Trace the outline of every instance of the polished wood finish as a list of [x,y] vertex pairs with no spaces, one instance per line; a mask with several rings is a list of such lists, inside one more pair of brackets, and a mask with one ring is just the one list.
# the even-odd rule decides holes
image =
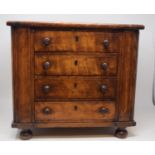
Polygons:
[[94,120],[96,121],[86,122],[49,122],[43,123],[45,122],[29,123],[18,123],[14,122],[12,125],[12,127],[21,129],[34,128],[75,128],[73,127],[77,128],[86,127],[84,128],[95,127],[120,127],[124,128],[126,127],[135,126],[136,124],[136,122],[135,121],[125,122],[109,121],[100,121]]
[[[35,98],[36,100],[61,99],[99,99],[110,98],[112,99],[116,97],[116,79],[106,79],[99,77],[93,77],[73,76],[53,76],[51,77],[37,77],[35,80]],[[48,86],[47,85],[50,87],[48,92],[44,90],[44,86]],[[102,85],[105,85],[107,88],[107,90],[103,91],[102,89]]]
[[[120,48],[121,40],[119,31],[109,31],[99,32],[75,31],[49,31],[36,30],[35,35],[35,51],[41,51],[45,52],[47,51],[52,52],[54,51],[67,52],[69,51],[78,53],[81,52],[90,52],[94,53],[99,52],[119,52]],[[48,45],[47,46],[44,42],[44,39],[47,39],[47,37],[50,41]],[[108,44],[107,42],[108,40]]]
[[42,54],[36,54],[35,57],[35,74],[38,75],[84,75],[98,75],[113,76],[117,75],[118,59],[118,55],[114,54],[109,54],[105,55],[101,54],[97,55],[91,55],[75,54],[73,55],[69,53],[67,54],[61,54],[61,56],[58,54],[51,54],[53,55],[48,54],[44,54],[40,53]]
[[[32,70],[30,70],[34,68],[30,67],[33,65],[31,64],[32,58],[32,52],[30,48],[31,44],[32,34],[29,29],[22,28],[18,29],[14,28],[12,30],[12,48],[13,52],[12,54],[13,60],[12,64],[13,68],[13,75],[14,103],[14,110],[15,112],[14,117],[14,121],[17,122],[23,123],[27,123],[32,121],[32,115],[31,117],[32,110],[33,94],[33,80],[31,80],[32,78]],[[23,60],[24,58],[24,62]]]
[[[109,101],[109,102],[98,101],[98,102],[91,101],[87,102],[86,101],[84,102],[40,102],[35,104],[35,121],[38,122],[88,122],[97,120],[100,121],[105,121],[103,120],[109,121],[113,121],[115,118],[115,103]],[[49,113],[44,112],[44,109],[45,111],[47,107],[50,111]],[[104,112],[102,111],[104,108]]]
[[134,102],[136,79],[136,72],[138,43],[139,29],[144,29],[143,25],[117,25],[76,24],[45,23],[31,22],[20,22],[7,22],[7,25],[11,25],[12,35],[13,79],[14,101],[14,118],[12,126],[18,128],[24,129],[21,133],[21,139],[28,139],[32,137],[32,131],[28,129],[39,128],[62,127],[116,127],[115,137],[125,138],[127,135],[126,127],[136,125],[134,118]]
[[13,27],[20,27],[37,28],[51,28],[60,29],[58,28],[65,29],[72,29],[70,30],[77,29],[91,29],[96,30],[115,29],[134,30],[144,29],[144,25],[128,24],[90,24],[82,23],[84,24],[78,23],[53,23],[37,22],[20,21],[9,21],[8,20],[7,25],[9,25]]

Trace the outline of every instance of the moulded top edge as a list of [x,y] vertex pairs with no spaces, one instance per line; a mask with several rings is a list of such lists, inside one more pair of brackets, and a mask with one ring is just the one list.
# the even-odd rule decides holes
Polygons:
[[7,25],[15,27],[36,27],[45,28],[43,27],[50,28],[68,28],[83,29],[81,28],[88,29],[86,28],[91,29],[143,29],[145,28],[144,25],[130,24],[105,24],[89,23],[66,23],[50,22],[52,23],[48,22],[39,22],[23,21],[9,21],[8,20]]

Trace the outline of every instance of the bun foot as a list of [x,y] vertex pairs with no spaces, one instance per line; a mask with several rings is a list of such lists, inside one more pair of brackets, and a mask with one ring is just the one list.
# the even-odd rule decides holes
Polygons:
[[23,140],[27,140],[31,139],[33,135],[31,130],[27,129],[29,130],[22,130],[20,133],[20,138]]
[[119,138],[126,138],[128,134],[128,133],[126,129],[118,128],[115,132],[115,136]]

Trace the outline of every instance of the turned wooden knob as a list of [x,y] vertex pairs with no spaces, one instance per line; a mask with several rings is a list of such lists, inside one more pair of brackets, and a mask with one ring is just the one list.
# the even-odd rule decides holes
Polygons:
[[109,113],[109,109],[105,108],[103,108],[103,107],[99,109],[99,112],[103,114],[108,113]]
[[104,62],[104,63],[101,64],[101,68],[104,70],[106,70],[108,68],[108,64]]
[[108,39],[105,39],[103,42],[104,47],[107,48],[109,47],[109,43],[110,44]]
[[52,111],[49,107],[45,107],[43,110],[43,113],[47,115],[52,113]]
[[50,90],[51,89],[50,85],[44,85],[43,87],[43,91],[44,93],[48,93]]
[[44,37],[42,41],[45,46],[47,46],[51,43],[51,39],[49,37],[45,37],[45,39]]
[[101,90],[102,92],[106,92],[107,90],[107,86],[105,85],[101,85]]
[[51,62],[50,61],[46,61],[43,63],[43,67],[45,70],[50,68],[51,64]]

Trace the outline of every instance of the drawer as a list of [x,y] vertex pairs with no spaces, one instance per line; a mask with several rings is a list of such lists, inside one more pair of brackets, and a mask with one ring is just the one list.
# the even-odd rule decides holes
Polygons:
[[114,120],[115,118],[115,104],[114,102],[106,101],[108,102],[98,101],[99,102],[93,101],[89,101],[91,102],[36,102],[35,105],[35,121],[38,122],[60,121],[64,122],[62,121],[68,122],[66,121],[75,122],[85,122],[99,120],[103,120],[107,121]]
[[37,77],[35,80],[35,99],[38,100],[65,99],[101,99],[108,98],[112,99],[116,97],[116,79],[112,78],[113,79],[105,79],[102,77],[89,77],[69,76],[53,76],[51,77]]
[[51,54],[36,54],[35,57],[35,74],[38,75],[106,75],[113,76],[117,74],[117,55],[110,55],[108,54],[107,56],[100,54],[98,56],[88,55],[76,55],[78,54],[71,55],[67,55],[63,54],[59,55],[55,54],[49,55]]
[[100,32],[72,31],[45,31],[41,30],[43,31],[36,31],[35,34],[34,41],[35,51],[44,51],[42,52],[49,51],[64,51],[91,52],[119,52],[121,38],[119,32],[111,31]]

